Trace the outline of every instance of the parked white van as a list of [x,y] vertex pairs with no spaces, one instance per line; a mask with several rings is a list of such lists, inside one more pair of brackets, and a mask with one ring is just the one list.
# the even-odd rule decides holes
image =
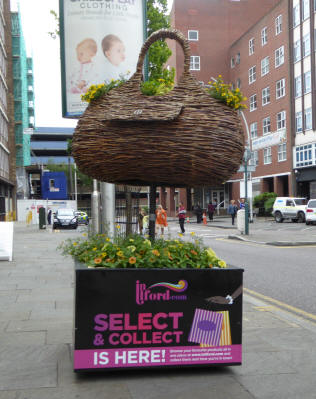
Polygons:
[[294,222],[305,222],[305,213],[307,202],[306,198],[282,197],[277,197],[275,200],[272,213],[277,223],[281,223],[285,219],[290,219]]

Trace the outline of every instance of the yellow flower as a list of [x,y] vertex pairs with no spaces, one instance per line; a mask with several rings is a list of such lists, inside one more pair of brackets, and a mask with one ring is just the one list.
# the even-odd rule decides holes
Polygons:
[[129,260],[130,265],[131,264],[135,264],[136,262],[136,257],[130,257]]
[[88,235],[85,233],[81,234],[85,237]]
[[183,237],[183,234],[182,233],[178,233],[179,237]]
[[134,242],[134,239],[129,239],[130,242]]
[[107,237],[106,240],[108,243],[110,240],[110,238]]
[[194,232],[189,233],[192,235],[190,236],[193,236],[197,233]]
[[97,247],[95,247],[91,250],[96,251],[97,249]]
[[136,247],[132,245],[130,246],[129,246],[126,248],[132,251],[130,252],[134,252],[136,249]]
[[160,255],[159,251],[155,249],[153,251],[152,249],[152,253],[156,256],[159,257]]
[[75,242],[74,241],[73,246],[77,246],[77,242]]
[[94,261],[95,264],[100,264],[102,262],[102,258],[98,257],[99,258],[95,258]]
[[102,256],[103,258],[107,256],[107,253],[106,252],[102,252],[101,254],[101,258]]
[[227,265],[225,261],[222,260],[218,262],[219,266],[222,268],[227,268]]
[[145,244],[151,247],[151,241],[147,239],[144,240],[144,244]]
[[120,225],[116,225],[116,228],[119,229],[121,228]]
[[118,251],[117,254],[117,256],[121,257],[125,256],[124,255],[122,251]]
[[209,268],[213,268],[213,265],[211,264],[209,264]]

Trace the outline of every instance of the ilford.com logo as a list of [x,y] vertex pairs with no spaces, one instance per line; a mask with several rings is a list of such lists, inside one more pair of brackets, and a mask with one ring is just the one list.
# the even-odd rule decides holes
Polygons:
[[[188,284],[186,280],[181,280],[176,284],[166,282],[162,282],[154,284],[148,287],[143,283],[138,280],[136,282],[136,304],[141,305],[148,301],[166,301],[183,300],[187,300],[187,295],[181,293],[185,291],[188,287]],[[157,291],[156,288],[161,288]]]

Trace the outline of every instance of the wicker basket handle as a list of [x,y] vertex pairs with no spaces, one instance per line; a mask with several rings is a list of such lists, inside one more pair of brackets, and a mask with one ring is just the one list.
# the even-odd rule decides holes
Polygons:
[[190,67],[190,47],[188,41],[180,31],[175,29],[171,30],[167,29],[161,29],[156,31],[150,35],[143,45],[140,52],[139,56],[135,75],[139,75],[142,76],[142,70],[145,56],[150,46],[156,41],[160,39],[165,39],[167,38],[175,40],[180,44],[184,52],[184,74],[189,73]]

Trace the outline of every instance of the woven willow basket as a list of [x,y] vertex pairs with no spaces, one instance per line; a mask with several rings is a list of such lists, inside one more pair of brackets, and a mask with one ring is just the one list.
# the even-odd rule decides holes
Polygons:
[[[139,57],[136,72],[124,85],[114,89],[100,98],[92,101],[78,122],[73,139],[72,152],[79,169],[84,173],[98,180],[113,183],[146,186],[153,184],[164,186],[188,187],[222,184],[234,174],[241,164],[244,147],[243,131],[237,112],[231,108],[209,96],[190,73],[190,53],[188,41],[178,30],[161,30],[152,34],[143,45]],[[179,42],[184,52],[184,72],[178,86],[164,96],[144,96],[140,90],[143,64],[146,53],[152,43],[163,38],[173,39]]]

